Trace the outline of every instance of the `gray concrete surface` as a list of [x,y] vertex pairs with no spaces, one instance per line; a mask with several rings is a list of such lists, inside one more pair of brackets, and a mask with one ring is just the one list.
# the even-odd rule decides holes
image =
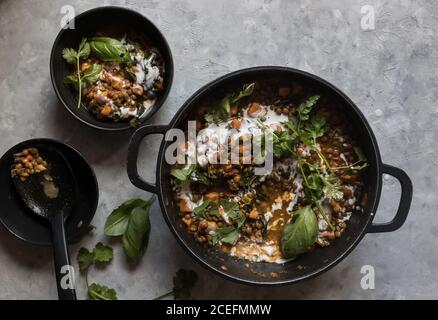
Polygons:
[[[174,86],[166,103],[150,123],[167,124],[179,106],[200,86],[221,75],[240,68],[258,65],[281,65],[299,68],[322,76],[346,92],[358,105],[370,121],[378,140],[384,162],[404,168],[413,180],[415,191],[411,212],[404,227],[395,233],[367,235],[353,253],[332,270],[312,280],[295,285],[278,288],[254,288],[228,282],[197,265],[176,242],[165,224],[157,204],[152,209],[152,231],[149,249],[141,264],[133,269],[125,261],[121,247],[115,244],[115,261],[105,270],[95,270],[90,275],[90,279],[116,287],[120,299],[146,299],[171,289],[172,276],[179,267],[192,268],[198,272],[200,280],[194,291],[195,298],[292,299],[373,299],[438,298],[437,255],[438,226],[437,211],[438,161],[438,89],[438,1],[395,1],[370,0],[366,1],[335,0],[329,1],[243,1],[221,0],[104,1],[0,0],[0,149],[2,153],[17,142],[34,137],[48,137],[60,139],[81,150],[94,167],[100,184],[101,201],[93,223],[98,227],[94,234],[71,248],[73,256],[82,245],[90,247],[100,240],[107,241],[103,235],[103,224],[110,211],[125,199],[148,196],[130,184],[125,172],[125,158],[129,136],[125,134],[99,132],[84,126],[65,111],[56,98],[50,82],[48,65],[51,47],[60,27],[61,5],[72,4],[78,13],[93,7],[108,4],[116,4],[136,9],[156,23],[166,36],[173,51],[176,68]],[[0,299],[53,299],[57,297],[50,249],[28,246],[0,228]],[[394,213],[399,198],[399,186],[395,180],[387,178],[376,220],[387,221]],[[148,141],[149,145],[142,158],[145,177],[154,177],[154,150],[158,143],[157,138]],[[365,31],[361,29],[361,7],[366,4],[373,5],[376,15],[375,30]],[[376,277],[375,290],[363,290],[360,285],[362,265],[374,265]],[[84,279],[78,278],[78,296],[86,298]]]

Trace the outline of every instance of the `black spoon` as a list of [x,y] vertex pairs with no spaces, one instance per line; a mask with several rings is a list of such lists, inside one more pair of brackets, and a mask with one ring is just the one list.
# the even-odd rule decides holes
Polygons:
[[65,231],[64,221],[72,211],[76,200],[77,189],[76,182],[71,167],[64,157],[56,148],[46,145],[35,145],[41,157],[48,163],[47,170],[37,174],[33,174],[23,182],[19,177],[13,178],[15,187],[24,203],[37,215],[48,220],[51,224],[54,253],[55,269],[58,293],[59,300],[76,300],[76,295],[74,287],[74,276],[71,266]]

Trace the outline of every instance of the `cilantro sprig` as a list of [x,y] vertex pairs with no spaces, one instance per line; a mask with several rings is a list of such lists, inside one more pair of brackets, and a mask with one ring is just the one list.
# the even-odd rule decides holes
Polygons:
[[77,49],[65,48],[62,51],[62,55],[66,62],[76,66],[76,74],[69,75],[64,80],[65,85],[72,85],[78,92],[78,100],[77,107],[80,109],[83,89],[88,85],[94,84],[98,80],[103,69],[102,65],[95,63],[82,72],[80,64],[81,60],[86,59],[92,54],[104,62],[114,62],[127,64],[131,62],[131,57],[127,50],[125,45],[119,40],[108,37],[94,37],[89,40],[83,37]]
[[[366,158],[359,148],[355,147],[354,149],[359,160],[353,164],[342,167],[332,167],[320,148],[317,139],[325,135],[326,118],[317,114],[311,114],[320,97],[319,95],[312,95],[302,102],[297,109],[297,117],[284,123],[287,130],[273,133],[273,153],[275,157],[280,158],[284,156],[293,154],[297,160],[297,166],[303,179],[303,183],[304,191],[308,199],[317,209],[331,230],[335,230],[323,208],[320,199],[323,197],[330,199],[339,200],[344,196],[341,190],[341,182],[337,175],[338,170],[361,170],[367,166]],[[321,164],[308,162],[301,154],[300,148],[306,147],[315,152],[318,156]]]
[[113,249],[99,242],[91,252],[86,248],[81,248],[78,253],[77,257],[77,261],[79,266],[80,272],[85,275],[85,279],[89,298],[93,300],[117,300],[117,294],[115,290],[109,287],[95,283],[89,284],[88,275],[91,266],[96,265],[105,265],[111,262],[113,258]]
[[[77,74],[66,77],[64,81],[65,84],[72,84],[78,91],[78,103],[77,107],[80,108],[81,104],[82,92],[83,86],[84,76],[81,75],[81,71],[80,64],[81,59],[87,59],[91,52],[90,44],[87,42],[87,38],[83,38],[77,50],[71,48],[67,48],[63,49],[62,54],[63,58],[70,64],[75,64],[77,69]],[[86,81],[90,81],[96,77],[90,75],[84,79]],[[93,74],[97,71],[94,67]]]
[[173,287],[172,291],[170,291],[155,298],[152,300],[160,300],[166,297],[173,295],[175,299],[187,299],[191,297],[191,290],[195,285],[198,279],[196,272],[192,270],[182,269],[178,270],[173,278]]

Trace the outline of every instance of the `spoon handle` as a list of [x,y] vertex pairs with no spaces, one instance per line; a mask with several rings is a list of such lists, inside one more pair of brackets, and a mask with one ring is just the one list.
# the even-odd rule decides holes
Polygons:
[[73,266],[71,264],[65,233],[64,218],[62,212],[54,216],[51,222],[52,224],[52,239],[54,254],[55,270],[59,300],[76,300],[76,293],[74,288],[75,284],[75,279]]

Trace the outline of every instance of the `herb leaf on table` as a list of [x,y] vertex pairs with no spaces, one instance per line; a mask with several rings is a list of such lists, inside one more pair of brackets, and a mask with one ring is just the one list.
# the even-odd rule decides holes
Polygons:
[[88,272],[89,267],[93,265],[94,263],[94,256],[92,252],[85,248],[80,248],[80,249],[77,256],[77,260],[79,267],[81,273],[85,273]]
[[139,207],[149,207],[151,204],[151,199],[147,201],[140,199],[134,199],[126,201],[122,204],[110,214],[106,221],[104,228],[105,235],[110,236],[122,236],[125,232],[128,226],[130,214],[134,208]]
[[93,251],[94,262],[99,263],[108,263],[112,261],[113,257],[113,250],[111,247],[103,245],[100,241],[95,247]]
[[198,278],[196,272],[191,270],[179,269],[173,279],[174,288],[173,289],[174,299],[186,299],[190,298],[191,294],[191,290],[196,283]]
[[94,283],[89,286],[88,278],[88,274],[90,267],[96,264],[104,265],[110,263],[113,258],[113,249],[99,242],[91,252],[86,248],[80,248],[77,257],[77,261],[79,265],[80,272],[85,275],[85,278],[87,286],[87,291],[90,299],[95,300],[116,300],[117,298],[116,291],[109,287]]
[[151,224],[150,226],[149,212],[149,208],[136,207],[131,212],[127,228],[122,238],[123,248],[125,253],[133,262],[137,262],[143,255],[147,247],[149,239]]
[[92,283],[88,288],[88,294],[91,300],[117,300],[117,294],[115,290],[106,286],[97,284],[96,283]]
[[106,221],[104,229],[107,236],[121,236],[124,251],[131,262],[137,263],[144,254],[147,248],[151,226],[150,225],[149,211],[152,204],[156,199],[152,197],[148,200],[136,199],[128,200],[112,212]]
[[152,300],[159,300],[164,298],[173,294],[175,300],[184,299],[189,299],[191,296],[191,290],[195,285],[198,279],[196,272],[192,270],[182,269],[178,270],[173,278],[173,290],[169,292],[159,296]]

